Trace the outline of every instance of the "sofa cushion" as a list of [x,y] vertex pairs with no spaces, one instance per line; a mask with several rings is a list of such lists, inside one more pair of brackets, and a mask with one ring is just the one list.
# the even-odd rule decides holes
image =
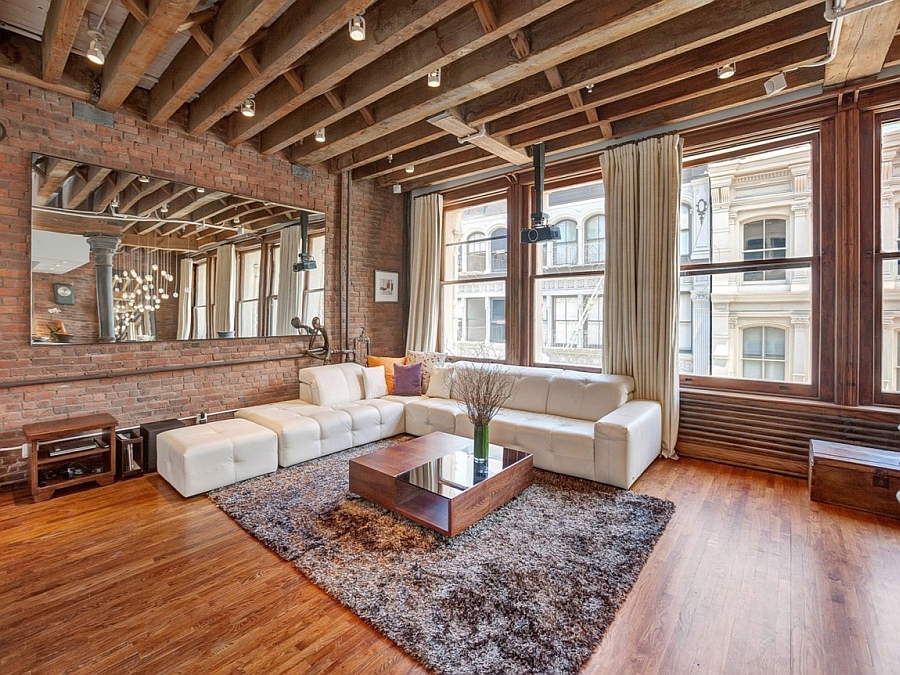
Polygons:
[[422,436],[435,431],[440,431],[451,434],[456,433],[457,423],[457,417],[466,418],[457,401],[445,399],[431,398],[426,398],[409,402],[406,407],[406,432],[418,436]]
[[398,363],[402,364],[406,364],[406,357],[401,357],[397,358],[393,357],[367,356],[367,365],[370,367],[376,367],[380,365],[384,366],[385,370],[385,378],[389,394],[393,394],[394,376],[394,364]]
[[360,400],[364,398],[363,380],[362,373],[364,369],[361,365],[354,363],[341,363],[301,369],[299,373],[300,387],[300,399],[307,401],[316,405],[327,406]]
[[438,367],[433,370],[431,374],[431,379],[427,390],[426,395],[430,397],[447,399],[451,398],[450,379],[452,372],[451,368],[447,367]]
[[551,381],[547,403],[546,413],[563,417],[585,420],[596,421],[628,401],[634,386],[633,379],[628,376],[585,373],[574,371],[562,371]]
[[422,391],[422,370],[423,364],[421,362],[413,364],[394,364],[394,389],[392,394],[400,396],[411,396],[420,395]]
[[388,395],[388,391],[385,376],[385,370],[384,366],[373,367],[365,368],[363,372],[364,386],[364,394],[366,399],[377,398]]
[[429,387],[431,378],[435,369],[444,365],[448,354],[440,352],[414,351],[408,350],[406,354],[407,364],[423,363],[422,376],[422,386],[421,393],[426,394]]
[[512,409],[538,413],[546,413],[551,382],[562,371],[558,369],[508,366],[504,368],[505,372],[504,377],[509,379],[511,383],[512,393],[509,399],[504,403],[504,407]]

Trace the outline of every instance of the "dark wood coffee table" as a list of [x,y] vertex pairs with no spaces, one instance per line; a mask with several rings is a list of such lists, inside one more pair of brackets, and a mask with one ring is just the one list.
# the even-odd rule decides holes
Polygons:
[[533,482],[533,457],[527,453],[492,445],[488,464],[476,464],[472,451],[472,440],[438,431],[349,461],[349,491],[451,538],[519,494]]

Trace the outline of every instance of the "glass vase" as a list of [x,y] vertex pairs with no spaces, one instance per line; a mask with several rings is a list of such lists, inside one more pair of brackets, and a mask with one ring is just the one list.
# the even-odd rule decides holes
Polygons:
[[485,426],[474,426],[474,457],[476,461],[486,463],[489,457],[489,428],[486,424]]

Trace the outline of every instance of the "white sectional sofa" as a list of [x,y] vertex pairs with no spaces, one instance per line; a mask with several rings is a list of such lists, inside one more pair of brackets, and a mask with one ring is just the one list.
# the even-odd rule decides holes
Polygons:
[[[586,373],[553,368],[506,367],[504,376],[512,379],[513,394],[490,426],[490,442],[531,453],[536,467],[601,482],[628,489],[660,453],[661,415],[658,402],[633,399],[633,381],[631,377]],[[349,363],[306,368],[300,371],[300,396],[298,400],[241,409],[235,416],[272,429],[277,434],[279,465],[285,466],[404,432],[420,436],[437,430],[471,438],[474,431],[459,403],[449,398],[426,396],[365,398],[363,366]]]

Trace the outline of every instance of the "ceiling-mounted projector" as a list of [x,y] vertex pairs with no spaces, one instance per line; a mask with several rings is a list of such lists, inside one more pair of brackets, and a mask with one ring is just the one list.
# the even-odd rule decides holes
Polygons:
[[549,226],[545,224],[549,217],[543,210],[544,164],[544,143],[532,145],[533,151],[534,175],[535,180],[534,193],[535,212],[531,214],[533,227],[522,229],[520,233],[520,241],[525,244],[536,243],[561,239],[560,229],[556,226]]
[[528,228],[521,230],[520,237],[521,243],[537,243],[545,241],[556,240],[561,239],[561,233],[559,227],[555,226],[540,226],[538,227]]

